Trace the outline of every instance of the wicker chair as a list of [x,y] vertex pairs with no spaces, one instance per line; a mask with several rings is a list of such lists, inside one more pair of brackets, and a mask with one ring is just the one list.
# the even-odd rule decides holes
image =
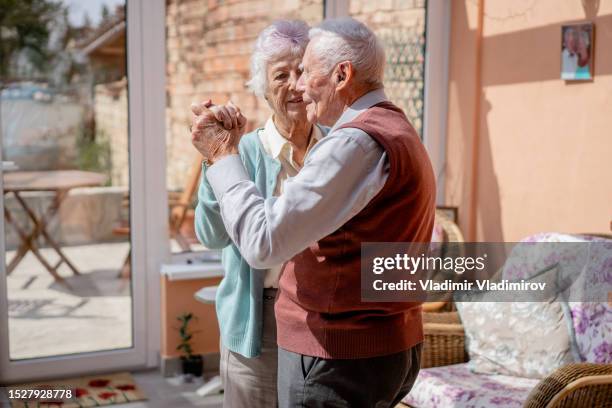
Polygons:
[[[452,256],[451,252],[463,249],[460,245],[453,245],[453,243],[464,243],[464,238],[462,232],[458,226],[446,213],[444,209],[436,209],[435,224],[440,227],[442,231],[441,252],[444,256]],[[437,301],[433,302],[427,302],[423,304],[423,311],[428,313],[435,312],[446,312],[454,310],[454,303],[447,301]],[[446,209],[453,209],[450,207],[443,207]],[[460,256],[460,254],[455,254],[455,256]]]
[[465,333],[457,311],[445,312],[423,313],[424,331],[424,338],[423,349],[421,359],[421,368],[425,368],[443,366],[460,363],[468,361],[465,342]]
[[[524,404],[524,408],[612,408],[612,364],[575,363],[561,367],[544,379],[532,390]],[[463,363],[468,361],[465,345],[465,333],[457,312],[447,312],[443,313],[424,313],[424,330],[425,336],[421,368],[444,366]],[[397,407],[409,407],[400,403]]]

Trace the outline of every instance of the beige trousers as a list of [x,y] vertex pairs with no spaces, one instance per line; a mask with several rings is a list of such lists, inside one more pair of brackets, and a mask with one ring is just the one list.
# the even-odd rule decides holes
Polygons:
[[263,301],[263,321],[261,354],[254,358],[248,358],[233,352],[222,346],[221,351],[220,373],[224,388],[224,408],[273,408],[278,406],[277,391],[277,364],[278,350],[276,340],[276,324],[274,312],[274,299],[277,291],[273,289],[265,289]]

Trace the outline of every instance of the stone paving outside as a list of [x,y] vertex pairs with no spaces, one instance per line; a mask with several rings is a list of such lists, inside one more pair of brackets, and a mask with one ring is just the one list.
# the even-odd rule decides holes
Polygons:
[[[9,312],[9,346],[11,359],[21,359],[132,347],[132,303],[130,281],[117,276],[129,248],[128,242],[67,247],[62,249],[82,274],[75,277],[64,264],[59,269],[59,274],[64,277],[68,287],[57,282],[30,252],[7,278]],[[42,249],[43,254],[54,264],[57,258],[49,249]],[[11,259],[15,251],[6,251],[6,259]]]

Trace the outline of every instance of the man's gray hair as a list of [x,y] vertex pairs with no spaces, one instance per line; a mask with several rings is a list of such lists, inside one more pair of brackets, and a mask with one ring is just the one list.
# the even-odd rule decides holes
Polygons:
[[350,61],[355,68],[357,81],[373,86],[382,86],[385,66],[385,53],[382,45],[374,33],[362,23],[353,18],[341,18],[325,20],[318,26],[310,30],[309,35],[310,40],[318,39],[310,46],[317,57],[322,59],[329,74],[339,62]]
[[258,37],[256,41],[250,63],[251,67],[250,78],[246,85],[253,92],[258,96],[264,96],[267,86],[267,66],[270,61],[286,54],[302,56],[308,43],[308,36],[309,28],[308,24],[300,20],[279,20],[274,22],[263,30]]

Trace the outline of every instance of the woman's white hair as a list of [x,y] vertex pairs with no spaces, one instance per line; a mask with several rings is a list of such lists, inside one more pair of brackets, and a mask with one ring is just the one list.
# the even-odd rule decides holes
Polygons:
[[250,78],[246,85],[253,92],[258,96],[264,96],[267,86],[267,66],[270,61],[280,56],[288,54],[301,56],[304,52],[309,40],[308,39],[309,25],[303,21],[299,20],[279,20],[274,22],[263,30],[258,37],[256,41],[250,63],[251,69]]
[[310,30],[309,35],[310,40],[314,40],[311,45],[313,53],[324,62],[329,74],[338,63],[344,61],[350,61],[355,69],[357,81],[373,86],[382,86],[385,66],[385,53],[382,45],[374,33],[362,23],[354,19],[345,17],[341,18],[325,20],[318,26]]

